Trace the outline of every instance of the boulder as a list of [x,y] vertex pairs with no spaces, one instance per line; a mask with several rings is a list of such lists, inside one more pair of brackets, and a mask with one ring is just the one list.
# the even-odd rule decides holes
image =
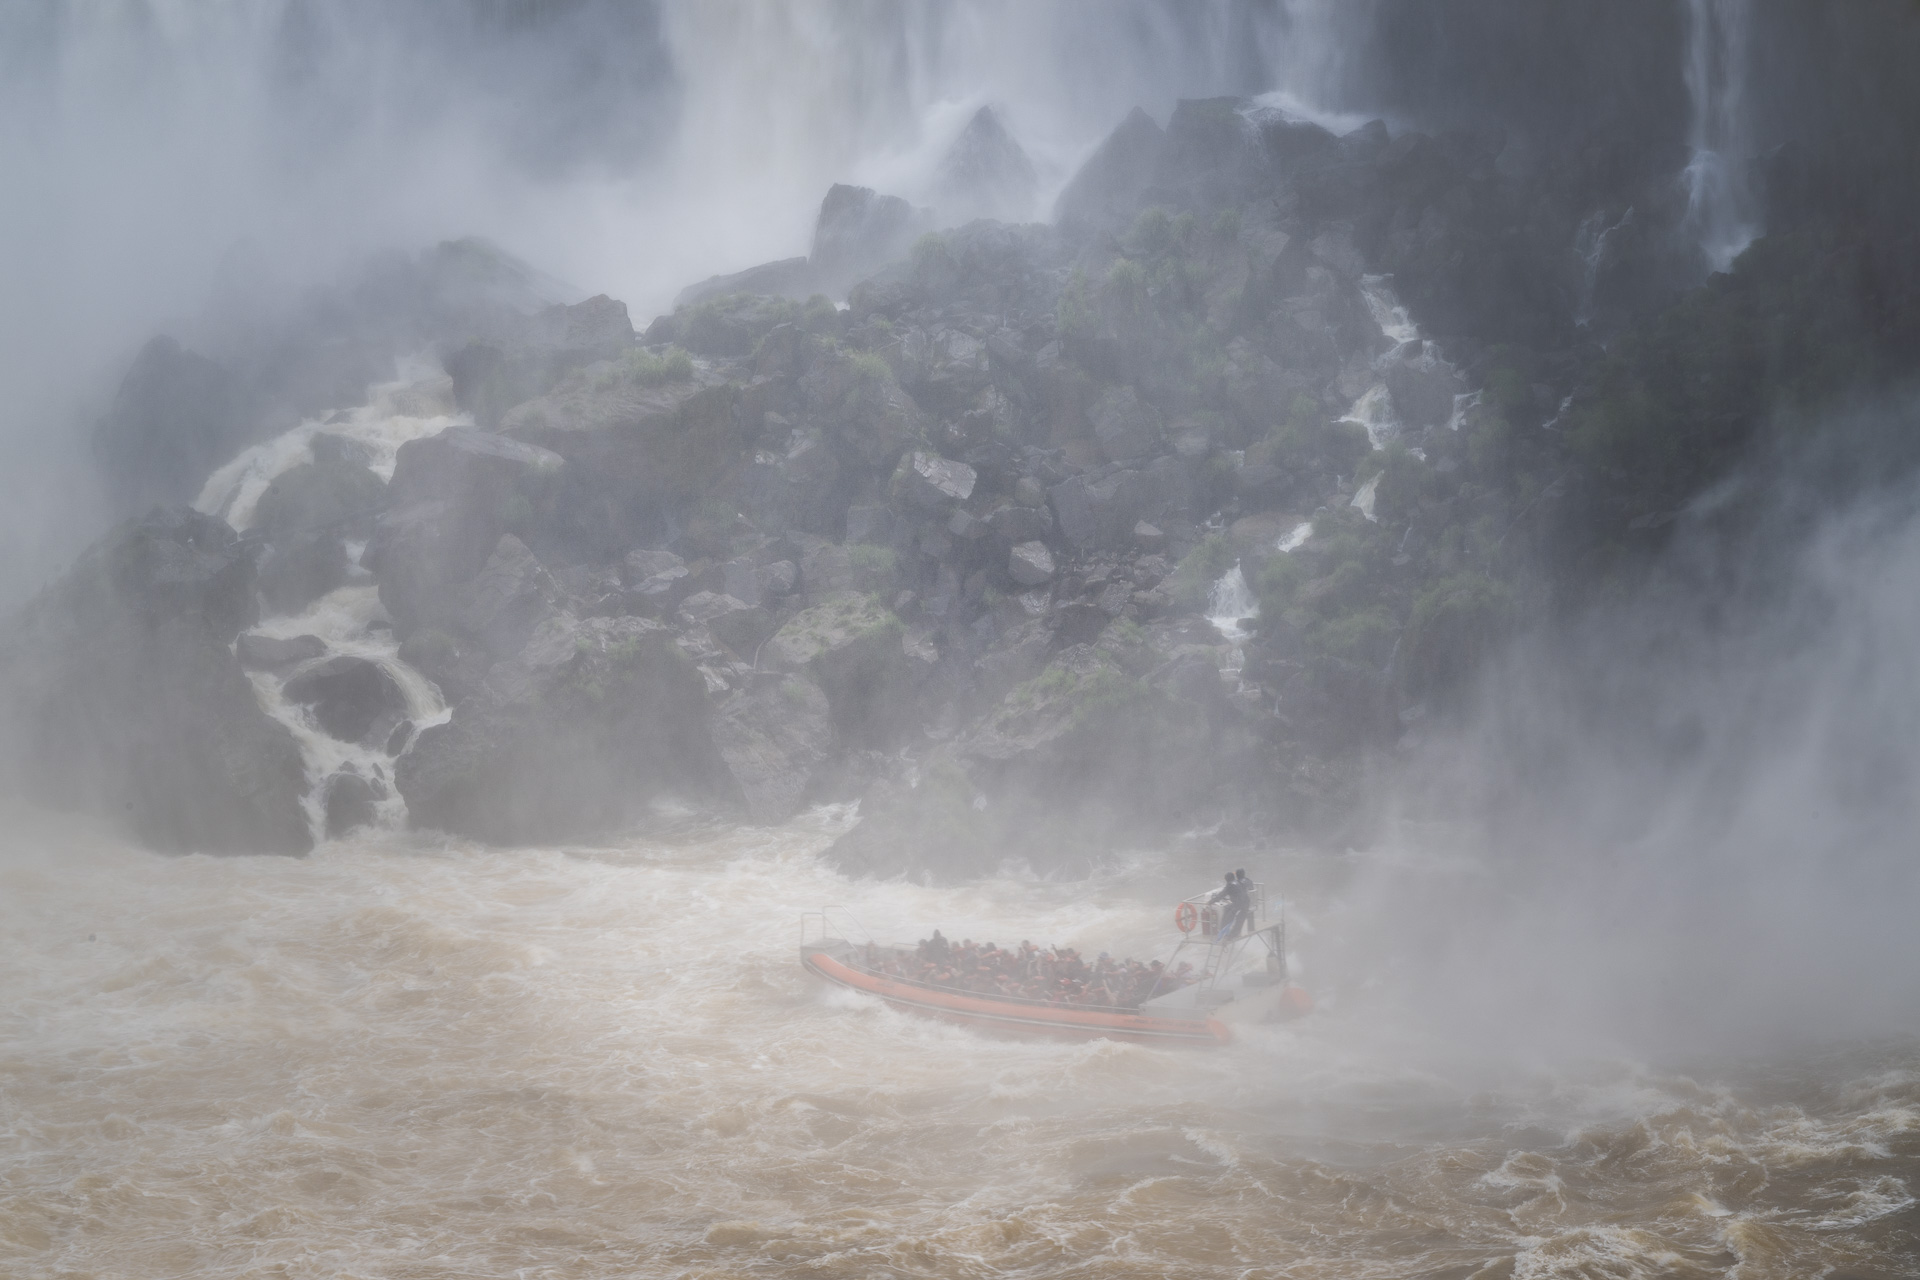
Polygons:
[[756,822],[771,823],[785,820],[798,811],[830,757],[835,735],[827,697],[815,682],[802,673],[790,673],[760,681],[731,695],[715,712],[713,732],[716,746],[743,798],[748,815]]
[[806,257],[797,257],[760,264],[735,273],[713,276],[682,289],[674,300],[675,311],[714,299],[740,294],[803,300],[821,291],[819,274]]
[[236,378],[220,364],[187,350],[171,337],[159,336],[146,343],[124,377],[108,413],[93,429],[93,456],[116,510],[141,510],[155,504],[193,502],[210,473],[250,442],[253,432]]
[[756,649],[770,634],[770,620],[766,612],[729,594],[704,591],[687,597],[680,605],[679,617],[684,627],[706,626],[719,642],[744,659],[751,659]]
[[281,692],[289,701],[309,707],[320,730],[343,742],[370,743],[384,740],[407,714],[406,697],[390,673],[380,663],[352,655],[337,655],[298,672],[285,683]]
[[300,535],[266,546],[260,558],[257,581],[261,600],[269,614],[281,615],[297,613],[346,582],[350,569],[346,547],[338,535],[329,531]]
[[762,596],[776,599],[790,595],[798,588],[799,569],[793,560],[780,560],[759,567],[756,571],[756,580]]
[[1122,462],[1144,458],[1158,451],[1162,442],[1162,421],[1157,411],[1141,400],[1134,387],[1123,385],[1107,389],[1094,402],[1088,412],[1103,453],[1109,461]]
[[474,695],[481,687],[492,660],[479,645],[459,639],[441,628],[424,628],[410,636],[399,645],[398,658],[437,686],[448,704],[457,704]]
[[1044,539],[1052,535],[1054,528],[1054,520],[1051,512],[1043,506],[1012,505],[1000,507],[991,513],[987,521],[994,533],[1012,543],[1027,542]]
[[885,364],[871,358],[860,359],[843,352],[821,357],[800,381],[800,392],[806,409],[825,424],[826,438],[843,466],[857,474],[888,474],[905,450],[926,444],[929,421],[916,402],[900,387]]
[[1051,553],[1043,542],[1029,541],[1014,546],[1010,552],[1008,572],[1015,582],[1027,587],[1037,586],[1051,580],[1056,569]]
[[302,635],[284,639],[252,633],[240,635],[235,643],[236,656],[244,669],[274,671],[285,670],[304,662],[319,658],[325,654],[327,646],[317,635]]
[[1097,148],[1062,191],[1055,204],[1054,218],[1061,226],[1077,230],[1118,229],[1131,223],[1158,168],[1165,143],[1165,131],[1138,106]]
[[342,437],[320,433],[309,442],[314,461],[295,466],[275,477],[254,505],[248,527],[263,538],[268,547],[260,559],[258,582],[261,598],[270,614],[294,614],[346,582],[350,569],[345,539],[370,537],[387,500],[387,484],[368,467],[364,447]]
[[313,449],[328,460],[299,464],[275,477],[255,504],[249,526],[275,546],[288,545],[304,537],[324,532],[363,538],[371,534],[375,519],[387,503],[387,485],[362,462],[351,459],[342,446],[350,444],[335,437],[315,436]]
[[832,294],[844,293],[848,286],[905,256],[918,236],[931,229],[931,219],[898,197],[881,195],[868,188],[835,183],[824,198],[815,226],[809,262],[820,288]]
[[489,430],[498,426],[508,409],[548,391],[567,372],[596,362],[620,359],[633,350],[636,338],[625,304],[601,294],[569,306],[550,306],[487,340],[467,341],[444,359],[456,403]]
[[890,485],[890,491],[897,500],[928,510],[935,510],[966,500],[972,492],[978,476],[975,469],[965,463],[951,460],[928,451],[915,451],[902,458]]
[[[696,355],[737,359],[752,356],[769,341],[775,349],[768,352],[771,367],[791,366],[805,348],[794,322],[804,317],[804,310],[791,299],[760,288],[705,294],[700,301],[682,305],[664,325],[679,344]],[[668,336],[649,329],[649,340]],[[774,340],[777,331],[784,336]]]
[[356,773],[344,770],[331,776],[324,785],[323,805],[325,834],[328,839],[338,839],[359,828],[374,825],[377,819],[377,801],[386,797],[386,788]]
[[680,571],[684,574],[686,566],[682,557],[666,549],[642,548],[627,552],[622,561],[623,576],[629,585],[637,586],[651,578]]
[[382,603],[403,637],[423,626],[447,624],[463,603],[464,588],[488,563],[516,506],[530,508],[558,476],[563,460],[550,450],[472,428],[454,427],[428,438],[402,444],[389,490],[392,505],[379,519],[361,562],[375,574]]
[[1146,473],[1124,469],[1096,481],[1075,475],[1048,491],[1061,534],[1077,549],[1117,548],[1130,544],[1134,526],[1155,508],[1158,492]]
[[25,606],[0,642],[0,778],[44,804],[85,812],[123,826],[133,838],[155,849],[178,852],[300,854],[312,847],[302,800],[308,785],[300,750],[291,732],[263,711],[231,645],[254,617],[253,564],[244,544],[226,523],[185,508],[163,508],[120,525],[86,552],[66,575]]
[[914,669],[907,661],[902,642],[905,628],[894,614],[865,595],[849,592],[821,601],[790,618],[761,648],[761,668],[781,672],[804,672],[826,693],[840,741],[851,746],[886,746],[911,719]]
[[645,818],[653,801],[667,794],[695,801],[720,798],[731,788],[730,776],[712,744],[706,683],[662,623],[634,617],[577,619],[564,615],[545,621],[516,657],[494,665],[480,691],[456,708],[450,721],[421,730],[412,748],[395,763],[395,780],[414,824],[498,844],[541,843],[605,835]]
[[503,418],[502,431],[512,438],[550,451],[567,462],[552,514],[553,532],[586,559],[613,554],[641,542],[658,540],[673,514],[711,490],[739,462],[750,437],[743,416],[735,414],[739,389],[714,375],[689,366],[632,361],[610,366],[593,366],[570,373],[547,394],[515,408]]
[[1038,181],[1032,162],[991,106],[980,106],[945,154],[934,176],[933,203],[945,221],[958,224],[985,217],[1008,222],[1027,222],[1035,218]]
[[507,533],[501,536],[485,566],[466,589],[454,620],[457,630],[497,660],[517,653],[540,623],[561,612],[562,590],[521,539]]

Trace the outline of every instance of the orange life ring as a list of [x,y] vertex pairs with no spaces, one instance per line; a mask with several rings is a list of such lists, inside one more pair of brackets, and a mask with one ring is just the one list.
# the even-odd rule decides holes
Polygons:
[[1176,907],[1174,918],[1176,926],[1183,934],[1191,932],[1198,923],[1199,915],[1198,911],[1194,904],[1189,902],[1182,902]]

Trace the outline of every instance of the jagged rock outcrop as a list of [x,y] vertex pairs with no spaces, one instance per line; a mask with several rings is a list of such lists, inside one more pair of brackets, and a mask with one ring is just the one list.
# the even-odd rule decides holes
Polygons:
[[543,622],[519,654],[490,668],[483,687],[457,706],[450,722],[423,729],[413,747],[396,762],[395,780],[414,824],[503,845],[587,837],[620,829],[646,816],[650,803],[666,794],[723,801],[731,778],[713,743],[705,684],[667,625],[632,617],[579,619],[564,614]]
[[378,579],[381,602],[404,637],[426,626],[447,626],[465,604],[465,588],[483,570],[513,518],[531,519],[536,503],[547,501],[558,481],[564,459],[547,449],[476,429],[456,427],[401,446],[389,490],[389,508],[380,518],[361,561]]
[[818,288],[835,294],[904,256],[917,237],[931,228],[930,218],[899,197],[879,194],[868,188],[836,183],[823,200],[813,235],[809,264]]
[[387,485],[369,468],[359,448],[343,438],[322,433],[312,438],[313,461],[295,466],[275,477],[253,507],[251,529],[264,538],[267,546],[260,560],[258,584],[262,600],[269,614],[294,613],[346,582],[349,571],[347,539],[367,539],[387,501]]
[[537,511],[549,540],[576,556],[608,556],[656,536],[683,505],[712,489],[736,460],[744,440],[736,385],[686,366],[652,359],[643,353],[622,365],[590,367],[568,375],[548,393],[515,408],[503,418],[502,434],[545,450],[565,463]]
[[484,427],[497,427],[505,411],[548,390],[571,370],[604,361],[618,361],[633,350],[637,340],[625,303],[600,295],[572,305],[546,307],[523,323],[490,340],[473,340],[451,351],[442,362],[452,380],[456,403]]
[[379,663],[349,655],[337,655],[300,670],[284,683],[282,691],[287,700],[309,707],[318,726],[331,737],[348,743],[385,741],[406,715],[406,699],[395,680]]
[[933,203],[946,221],[958,223],[980,218],[994,218],[1011,222],[1029,221],[1035,213],[1039,179],[1027,154],[1009,132],[999,114],[990,105],[979,107],[944,155],[933,179]]
[[906,629],[895,615],[866,596],[849,592],[826,599],[796,614],[767,641],[761,652],[761,664],[765,669],[806,673],[825,693],[839,739],[845,744],[866,747],[891,746],[914,717],[917,678],[925,673],[905,648]]
[[230,646],[254,615],[254,569],[249,551],[226,523],[185,508],[165,508],[120,524],[9,623],[0,655],[0,685],[9,701],[0,723],[5,781],[44,803],[96,815],[158,851],[233,854],[302,854],[312,846],[301,799],[307,786],[300,752],[289,730],[266,715]]
[[1055,220],[1063,226],[1078,231],[1118,229],[1133,220],[1158,168],[1166,137],[1165,132],[1143,109],[1137,108],[1104,140],[1058,196],[1054,211]]
[[716,746],[743,798],[748,816],[757,822],[777,822],[792,816],[808,798],[833,756],[834,730],[827,697],[817,684],[803,672],[794,671],[760,679],[733,694],[714,711],[713,732]]

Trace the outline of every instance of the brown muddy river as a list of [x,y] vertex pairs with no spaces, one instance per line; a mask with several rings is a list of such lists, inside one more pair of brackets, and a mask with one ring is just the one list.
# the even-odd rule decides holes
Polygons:
[[[501,852],[388,838],[326,847],[310,860],[159,858],[116,846],[71,823],[13,813],[0,863],[0,1274],[10,1277],[1036,1277],[1857,1278],[1913,1275],[1920,1171],[1920,1044],[1899,1040],[1678,1068],[1604,1056],[1528,1064],[1396,1026],[1350,981],[1305,1023],[1247,1031],[1223,1051],[997,1041],[817,986],[795,963],[801,910],[836,902],[886,936],[1028,937],[1143,954],[1164,945],[1173,884],[1214,870],[1154,857],[1086,882],[1056,883],[1014,874],[959,889],[845,881],[817,859],[838,818],[818,813],[781,830],[706,829],[610,849]],[[1343,909],[1330,890],[1296,907],[1303,980],[1314,986],[1315,938]]]

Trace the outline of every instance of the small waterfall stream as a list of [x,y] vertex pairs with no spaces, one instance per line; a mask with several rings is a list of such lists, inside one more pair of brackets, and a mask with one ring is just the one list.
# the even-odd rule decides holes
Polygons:
[[1688,222],[1713,272],[1724,272],[1762,230],[1757,200],[1746,170],[1751,144],[1747,126],[1746,96],[1750,10],[1748,0],[1689,0],[1685,79],[1693,111],[1689,139],[1693,154],[1685,174],[1689,202]]
[[[326,645],[325,653],[283,672],[249,672],[262,708],[292,731],[306,764],[309,788],[304,805],[315,841],[325,838],[328,781],[342,774],[357,775],[374,785],[376,826],[397,830],[405,825],[406,809],[391,777],[393,762],[411,746],[422,729],[446,721],[452,714],[437,686],[399,659],[391,628],[375,625],[386,620],[371,579],[339,588],[300,613],[265,619],[254,631],[278,640],[313,635]],[[328,734],[318,723],[311,708],[287,698],[287,683],[340,655],[364,659],[376,665],[399,687],[407,719],[390,734],[377,734],[372,742],[347,742]]]
[[[319,655],[282,670],[248,672],[263,710],[290,729],[302,752],[309,784],[304,807],[315,842],[327,838],[328,787],[336,777],[355,775],[372,785],[374,825],[393,830],[405,826],[406,808],[392,780],[393,763],[417,740],[420,729],[447,721],[451,712],[437,686],[399,659],[397,642],[371,576],[359,563],[364,544],[348,542],[348,582],[297,612],[264,617],[252,633],[280,641],[313,636],[325,647]],[[253,525],[258,502],[276,476],[312,459],[312,439],[323,432],[353,441],[368,454],[370,468],[385,481],[391,481],[400,445],[456,425],[471,425],[471,418],[454,410],[450,377],[424,356],[401,360],[395,380],[370,387],[366,405],[305,422],[240,454],[209,477],[195,505],[200,511],[221,516],[242,533]],[[362,659],[379,668],[399,692],[405,718],[357,741],[345,741],[326,732],[312,708],[288,697],[287,684],[339,657]]]

